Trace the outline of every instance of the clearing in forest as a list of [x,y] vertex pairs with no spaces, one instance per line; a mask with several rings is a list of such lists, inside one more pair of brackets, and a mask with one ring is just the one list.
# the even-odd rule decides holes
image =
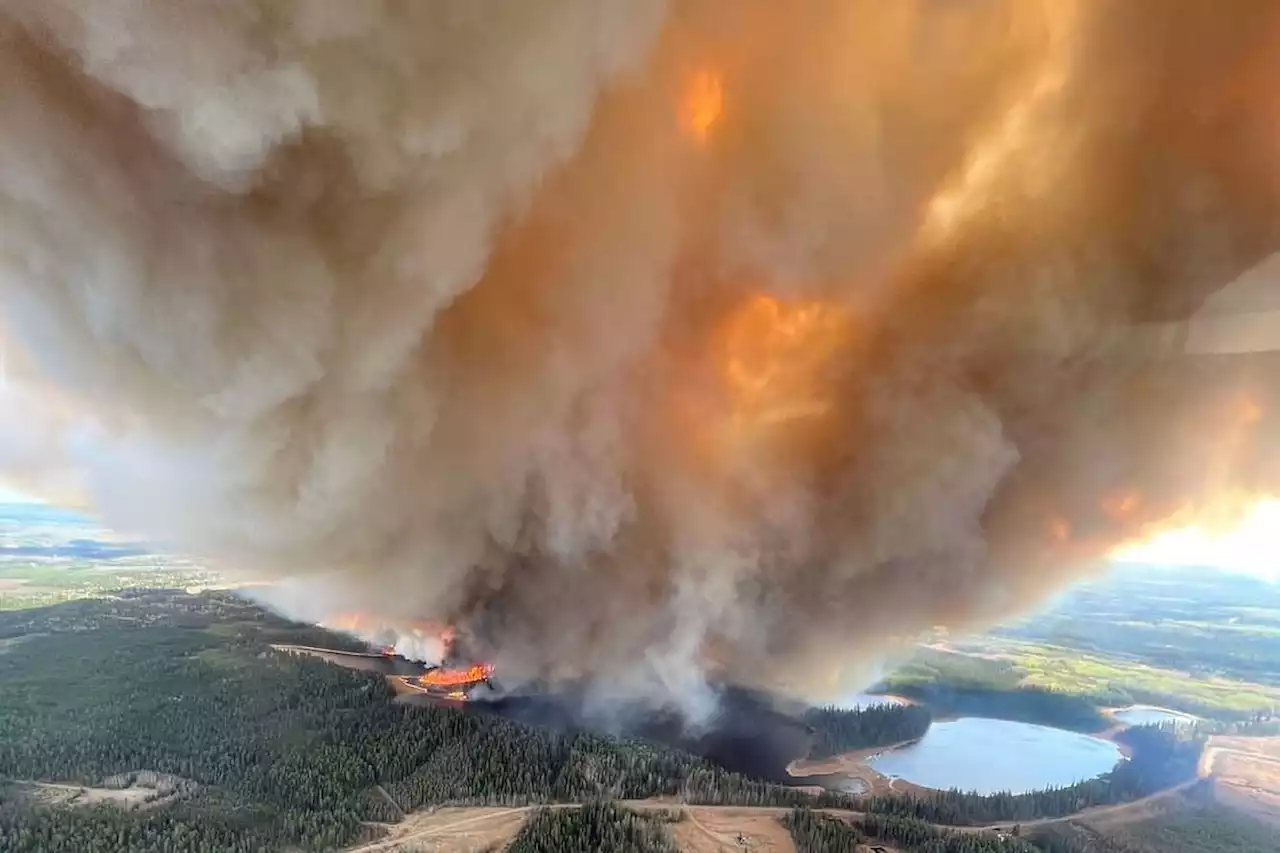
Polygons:
[[1240,810],[1273,826],[1280,826],[1280,737],[1261,738],[1216,736],[1211,738],[1205,752],[1201,768],[1201,773],[1215,778],[1215,798],[1224,804]]
[[795,853],[796,849],[789,831],[779,820],[786,810],[739,807],[685,807],[685,819],[677,822],[665,824],[683,853],[726,853],[726,851],[758,853]]
[[409,814],[402,822],[389,826],[389,834],[380,840],[349,848],[347,853],[459,853],[479,853],[483,851],[504,849],[520,830],[535,807],[502,808],[498,807],[448,807]]

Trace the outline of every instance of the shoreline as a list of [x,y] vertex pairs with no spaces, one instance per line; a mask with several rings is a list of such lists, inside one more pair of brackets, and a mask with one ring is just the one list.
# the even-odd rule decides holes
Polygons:
[[[945,789],[922,786],[904,779],[883,774],[868,763],[877,756],[919,743],[922,738],[915,738],[897,743],[851,751],[821,759],[797,758],[788,763],[785,768],[787,775],[798,778],[820,776],[842,776],[860,781],[867,789],[863,796],[893,793],[927,796],[944,792]],[[1115,738],[1119,733],[1133,727],[1112,715],[1116,711],[1129,710],[1125,708],[1099,708],[1100,713],[1115,724],[1101,732],[1080,734],[1108,742],[1116,747],[1123,761],[1132,760],[1133,748]],[[950,718],[934,718],[933,723],[944,722]],[[807,785],[798,787],[814,787]]]
[[866,762],[871,759],[882,754],[918,743],[922,738],[916,738],[888,745],[865,748],[819,759],[799,758],[787,763],[785,770],[791,777],[842,776],[860,781],[868,790],[860,796],[873,796],[889,792],[925,795],[936,790],[917,785],[901,778],[891,777],[879,772]]

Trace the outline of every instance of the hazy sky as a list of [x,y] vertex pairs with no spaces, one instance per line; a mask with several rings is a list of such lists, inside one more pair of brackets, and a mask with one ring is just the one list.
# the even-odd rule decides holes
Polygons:
[[1215,531],[1194,525],[1164,531],[1137,545],[1119,549],[1116,556],[1124,561],[1156,565],[1211,566],[1272,581],[1280,581],[1280,499],[1265,499],[1257,502],[1241,522],[1231,530]]
[[17,503],[38,502],[37,499],[18,491],[0,484],[0,503]]

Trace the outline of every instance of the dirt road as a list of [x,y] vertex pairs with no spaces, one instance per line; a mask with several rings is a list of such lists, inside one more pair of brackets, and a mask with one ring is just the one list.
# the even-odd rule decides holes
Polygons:
[[[532,805],[512,808],[445,808],[434,812],[410,814],[404,823],[395,825],[387,838],[348,849],[345,853],[372,853],[395,850],[403,845],[430,840],[440,842],[439,850],[479,850],[477,844],[506,843],[519,831],[530,812],[543,806]],[[704,851],[741,849],[738,835],[758,840],[760,851],[788,851],[794,849],[787,840],[788,836],[776,820],[792,811],[787,807],[696,806],[663,800],[627,800],[618,804],[633,811],[681,809],[687,814],[688,828],[674,824],[685,842],[696,836],[702,843],[690,843],[689,850]],[[1174,797],[1199,782],[1197,778],[1137,800],[1116,805],[1095,807],[1064,816],[1023,821],[1007,821],[975,826],[936,825],[938,829],[967,833],[1009,832],[1015,824],[1025,829],[1078,820],[1124,820],[1128,816],[1139,819],[1149,814],[1150,806],[1164,799]],[[847,820],[856,820],[865,816],[865,812],[837,809],[821,809],[823,813]],[[553,809],[577,809],[581,804],[553,804],[546,807]],[[452,835],[461,846],[444,845]]]
[[[419,822],[428,824],[420,828],[403,831],[398,834],[393,830],[391,837],[349,849],[345,853],[374,853],[378,851],[390,851],[407,844],[426,840],[433,837],[446,836],[459,830],[486,823],[497,823],[505,826],[514,823],[513,836],[523,824],[526,814],[541,806],[526,806],[514,808],[481,809],[482,813],[453,820],[436,821],[430,819],[441,813],[423,815]],[[550,808],[578,808],[576,804],[551,805]],[[476,810],[463,808],[456,811],[466,813]],[[513,816],[519,819],[512,821]]]
[[1092,807],[1061,817],[1042,818],[1026,821],[1007,821],[971,827],[949,826],[939,826],[939,828],[963,831],[1006,831],[1016,824],[1024,829],[1066,822],[1104,818],[1112,820],[1131,813],[1137,818],[1147,815],[1147,808],[1163,799],[1172,797],[1190,788],[1201,780],[1196,778],[1136,800],[1113,805]]
[[1261,753],[1220,746],[1210,746],[1205,751],[1201,758],[1198,774],[1203,778],[1213,774],[1216,760],[1222,756],[1235,756],[1253,762],[1275,765],[1280,768],[1280,758]]

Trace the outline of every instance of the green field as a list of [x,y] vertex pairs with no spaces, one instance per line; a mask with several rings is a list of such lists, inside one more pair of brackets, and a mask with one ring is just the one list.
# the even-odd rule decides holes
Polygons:
[[181,588],[219,584],[217,575],[188,558],[151,552],[141,543],[125,538],[87,517],[38,504],[0,504],[0,611],[11,611],[110,595],[125,589],[146,588]]
[[1163,570],[1128,566],[1105,578],[1067,591],[1051,608],[997,628],[982,636],[955,637],[940,631],[888,684],[904,677],[982,683],[1005,688],[1032,686],[1088,698],[1101,706],[1155,704],[1210,718],[1233,720],[1276,714],[1280,708],[1280,588],[1255,580],[1199,569]]
[[1025,684],[1085,695],[1125,694],[1139,702],[1154,702],[1192,713],[1212,716],[1216,713],[1268,713],[1280,706],[1280,689],[1264,685],[1218,677],[1205,678],[1116,657],[1109,658],[1058,647],[1027,643],[1014,647],[1017,665],[1026,670]]

